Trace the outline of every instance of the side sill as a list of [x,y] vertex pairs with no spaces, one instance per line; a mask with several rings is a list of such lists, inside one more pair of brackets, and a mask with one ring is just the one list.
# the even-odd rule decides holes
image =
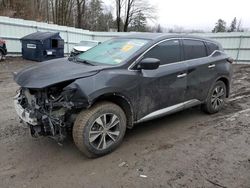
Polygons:
[[201,104],[201,101],[200,101],[196,99],[194,99],[181,103],[171,106],[170,106],[166,108],[155,111],[134,122],[136,125],[136,123],[140,123],[151,120],[167,115],[183,110],[197,105]]

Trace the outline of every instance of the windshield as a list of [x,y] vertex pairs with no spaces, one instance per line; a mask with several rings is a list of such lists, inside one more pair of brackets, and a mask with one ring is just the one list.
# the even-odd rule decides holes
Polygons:
[[80,61],[88,61],[96,63],[111,65],[116,65],[121,63],[128,58],[137,51],[148,42],[148,40],[142,39],[122,39],[116,38],[118,39],[112,39],[101,44],[81,54],[77,57]]
[[79,43],[75,45],[78,46],[84,46],[93,47],[99,44],[97,43],[99,42],[92,41],[94,42],[90,41],[82,41]]

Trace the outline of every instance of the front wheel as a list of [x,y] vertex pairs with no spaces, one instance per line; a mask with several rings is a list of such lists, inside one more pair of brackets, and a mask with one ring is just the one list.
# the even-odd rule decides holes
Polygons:
[[2,51],[0,49],[0,61],[2,61],[4,57],[4,55]]
[[107,102],[101,102],[86,110],[83,110],[77,117],[73,127],[73,138],[76,145],[80,151],[84,153],[88,157],[92,158],[97,157],[110,153],[118,147],[122,141],[125,134],[126,128],[126,117],[124,111],[117,105],[113,103]]
[[226,88],[225,83],[221,81],[217,81],[213,87],[210,91],[209,93],[206,101],[205,104],[202,105],[202,109],[206,112],[210,114],[213,114],[219,112],[222,108],[225,102],[226,94]]

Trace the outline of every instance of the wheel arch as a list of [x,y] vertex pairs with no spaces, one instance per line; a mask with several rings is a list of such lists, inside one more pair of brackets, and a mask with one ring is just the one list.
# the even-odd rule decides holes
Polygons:
[[113,103],[116,104],[122,108],[125,113],[127,120],[127,128],[131,128],[133,127],[134,117],[133,109],[131,103],[128,99],[128,98],[123,95],[119,93],[106,93],[108,94],[103,94],[99,96],[93,100],[91,106],[92,106],[97,103],[103,101],[108,101]]
[[220,77],[216,80],[216,82],[221,81],[225,84],[226,88],[226,96],[228,99],[230,92],[230,82],[228,78],[224,76]]

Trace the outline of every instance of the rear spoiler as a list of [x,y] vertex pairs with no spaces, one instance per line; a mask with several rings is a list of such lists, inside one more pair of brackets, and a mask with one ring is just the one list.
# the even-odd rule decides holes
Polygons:
[[227,63],[228,61],[231,65],[232,64],[234,63],[234,59],[232,57],[228,57],[226,53],[223,51],[215,50],[210,56],[214,57],[218,56],[222,54],[226,55],[227,59],[226,57]]

